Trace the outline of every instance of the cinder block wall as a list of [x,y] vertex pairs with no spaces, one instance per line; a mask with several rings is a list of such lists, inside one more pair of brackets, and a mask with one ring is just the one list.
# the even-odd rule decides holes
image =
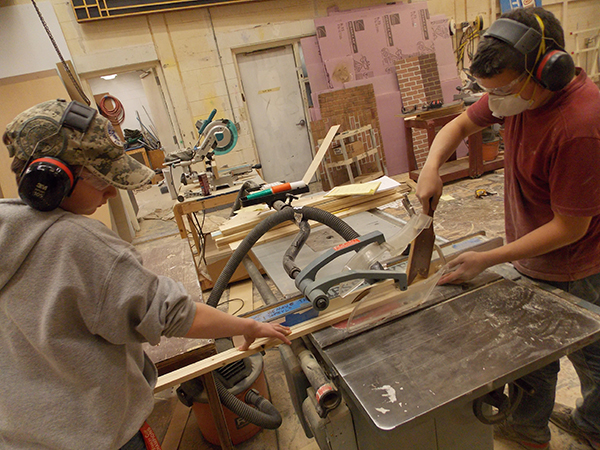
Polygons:
[[[109,73],[125,67],[144,67],[149,63],[159,65],[164,75],[164,90],[172,103],[176,124],[181,130],[186,146],[195,142],[194,127],[196,120],[206,118],[213,108],[217,108],[222,117],[235,117],[240,125],[240,138],[234,151],[225,156],[223,162],[234,166],[241,163],[257,163],[258,159],[251,136],[247,110],[242,97],[235,65],[235,53],[238,49],[259,45],[279,45],[282,41],[315,35],[314,18],[327,16],[332,3],[324,0],[267,0],[245,3],[238,3],[106,20],[85,24],[77,23],[69,1],[61,0],[50,0],[59,22],[77,71],[84,74]],[[567,51],[575,50],[574,37],[568,31],[588,29],[600,25],[600,11],[596,0],[563,1],[544,6],[557,16],[567,31]],[[490,3],[486,0],[429,0],[427,4],[431,15],[444,14],[458,23],[472,20],[478,15],[483,15],[486,27],[490,22]],[[335,9],[341,11],[383,4],[383,0],[337,0]],[[10,0],[1,6],[31,5],[30,0]],[[492,5],[496,14],[501,13],[498,0]]]

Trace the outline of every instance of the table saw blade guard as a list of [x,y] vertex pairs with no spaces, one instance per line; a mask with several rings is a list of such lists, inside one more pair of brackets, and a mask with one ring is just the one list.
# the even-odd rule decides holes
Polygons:
[[[381,244],[375,243],[370,244],[359,251],[350,259],[344,267],[342,271],[359,271],[372,269],[375,265],[384,261],[389,260],[400,255],[422,230],[430,226],[432,221],[432,217],[422,214],[418,214],[411,217],[404,227],[387,241]],[[344,297],[352,293],[364,283],[364,280],[353,280],[349,282],[341,283],[339,287],[339,296]]]
[[412,285],[408,290],[400,292],[395,296],[384,302],[374,302],[368,295],[359,300],[349,317],[346,324],[346,332],[349,336],[374,327],[419,309],[431,296],[437,284],[441,278],[448,270],[448,266],[446,264],[434,274],[428,278]]

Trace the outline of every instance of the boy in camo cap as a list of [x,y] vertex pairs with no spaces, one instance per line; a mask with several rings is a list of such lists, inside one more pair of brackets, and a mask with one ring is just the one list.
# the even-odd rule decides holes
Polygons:
[[[100,222],[86,217],[121,188],[132,189],[147,182],[154,173],[128,156],[107,120],[85,106],[57,100],[38,105],[17,116],[8,126],[3,139],[13,159],[12,169],[20,183],[36,159],[54,158],[73,174],[72,187],[56,209],[44,211],[33,208],[20,199],[0,199],[0,384],[4,388],[0,400],[0,447],[4,449],[139,449],[152,448],[152,438],[145,421],[154,408],[153,390],[157,379],[157,370],[142,350],[142,343],[159,344],[161,337],[217,338],[238,335],[245,336],[243,351],[258,337],[276,338],[288,344],[289,328],[231,316],[202,303],[196,303],[178,282],[146,270],[135,248],[120,238]],[[73,115],[64,112],[73,107]]]
[[[73,166],[83,166],[99,178],[118,188],[125,189],[135,189],[147,183],[154,175],[153,171],[126,154],[122,143],[109,120],[98,114],[94,114],[88,128],[84,133],[65,126],[58,132],[64,113],[71,104],[63,100],[53,100],[38,104],[18,115],[7,127],[4,140],[11,156],[26,161],[32,156],[31,152],[35,148],[34,157],[50,156],[61,159],[66,163]],[[71,102],[82,109],[87,107],[76,102]]]

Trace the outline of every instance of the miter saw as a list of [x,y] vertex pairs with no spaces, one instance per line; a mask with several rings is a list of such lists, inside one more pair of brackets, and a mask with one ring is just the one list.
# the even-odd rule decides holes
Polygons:
[[[214,108],[207,119],[197,121],[195,125],[199,135],[197,142],[193,147],[180,152],[171,153],[165,157],[163,173],[172,195],[177,192],[174,181],[176,177],[175,169],[180,168],[182,169],[178,179],[183,184],[197,183],[201,185],[203,195],[208,195],[210,191],[218,188],[215,182],[215,177],[213,173],[212,163],[214,156],[219,156],[227,154],[235,147],[238,137],[237,129],[234,123],[227,119],[220,119],[214,120],[217,110]],[[204,160],[205,168],[204,172],[196,172],[191,166]],[[230,186],[233,180],[219,179],[219,185]]]

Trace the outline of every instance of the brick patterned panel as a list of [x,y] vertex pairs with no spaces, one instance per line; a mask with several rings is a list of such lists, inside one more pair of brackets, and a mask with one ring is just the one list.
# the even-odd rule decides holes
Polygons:
[[403,107],[407,109],[414,106],[419,106],[423,104],[426,98],[425,93],[425,88],[421,72],[419,57],[413,57],[409,58],[403,59],[396,63],[396,70]]
[[[379,147],[379,154],[381,162],[385,165],[382,142],[379,131],[379,122],[373,85],[369,84],[352,88],[344,89],[319,95],[319,102],[322,120],[311,122],[311,129],[314,143],[324,138],[330,127],[337,124],[341,125],[339,132],[356,129],[369,124],[373,127],[376,143]],[[324,189],[328,190],[335,186],[349,182],[349,178],[345,166],[330,170],[334,186],[329,186],[328,177],[322,164],[319,169]],[[378,171],[374,156],[372,156],[363,160],[359,163],[363,174]],[[369,134],[363,132],[364,136],[357,136],[359,140],[363,141],[367,150],[374,148]],[[358,175],[352,163],[353,176]]]
[[[435,53],[408,58],[401,60],[396,63],[396,71],[404,109],[408,109],[414,106],[419,107],[434,101],[443,101],[443,97]],[[427,142],[426,130],[420,129],[413,129],[413,142],[418,168],[422,167],[427,157],[429,149]]]
[[431,53],[423,56],[419,56],[419,63],[425,96],[425,102],[429,103],[432,101],[443,101],[443,97],[437,63],[435,54]]

